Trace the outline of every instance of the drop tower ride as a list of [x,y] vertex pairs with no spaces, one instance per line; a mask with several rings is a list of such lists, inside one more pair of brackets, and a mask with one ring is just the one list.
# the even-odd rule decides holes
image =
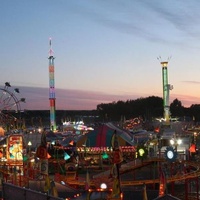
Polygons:
[[166,61],[164,62],[160,62],[160,63],[162,67],[162,74],[163,90],[163,101],[164,111],[164,115],[165,125],[168,126],[170,125],[170,113],[169,96],[169,90],[172,90],[173,88],[173,86],[169,84],[168,83],[168,68],[167,70],[168,62]]
[[48,56],[49,62],[49,93],[50,109],[50,128],[53,132],[54,131],[56,130],[56,126],[55,111],[56,110],[55,105],[55,99],[56,101],[55,94],[55,87],[54,70],[54,59],[55,59],[53,55],[53,52],[51,42],[51,37],[49,40],[50,49],[49,52],[49,58]]

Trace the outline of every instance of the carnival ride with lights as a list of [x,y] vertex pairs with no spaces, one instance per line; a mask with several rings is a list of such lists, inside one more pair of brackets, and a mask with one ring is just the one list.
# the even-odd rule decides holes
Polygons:
[[25,98],[18,98],[18,94],[20,93],[19,89],[17,88],[12,89],[12,88],[9,82],[6,82],[4,88],[0,88],[0,128],[1,126],[4,130],[8,131],[16,129],[21,128],[22,125],[22,121],[20,117],[21,107],[20,103],[23,102],[25,102]]
[[[165,159],[152,158],[147,160],[143,162],[132,162],[125,164],[121,165],[120,172],[120,176],[124,175],[131,172],[135,176],[139,168],[139,172],[143,168],[148,168],[148,173],[152,175],[152,170],[158,171],[158,167],[155,168],[155,166],[162,166],[162,170],[164,170],[166,175],[165,180],[163,178],[161,181],[161,176],[158,174],[157,178],[153,177],[148,178],[150,179],[145,179],[125,180],[121,179],[120,182],[121,188],[126,187],[126,188],[136,186],[136,187],[143,186],[144,184],[150,188],[155,189],[156,185],[160,187],[161,184],[166,186],[162,187],[168,187],[168,194],[175,195],[180,198],[183,199],[191,197],[194,199],[199,199],[199,186],[200,166],[198,162],[184,161],[180,160],[172,163],[168,163]],[[106,184],[108,190],[112,191],[113,186],[114,184],[115,178],[111,176],[109,169],[108,171],[100,173],[94,176],[90,181],[90,187],[89,191],[98,191],[102,183]],[[70,179],[66,183],[73,187],[74,186],[78,186],[84,188],[87,180],[83,181]],[[178,185],[178,187],[184,188],[184,191],[181,191],[181,194],[175,191],[175,185]],[[165,191],[161,191],[164,195]]]
[[[106,183],[106,190],[111,191],[113,190],[113,186],[116,178],[112,169],[115,164],[120,164],[119,171],[120,186],[123,187],[141,186],[144,184],[150,187],[156,187],[155,185],[161,184],[161,180],[159,176],[159,170],[163,170],[166,176],[165,182],[168,186],[172,195],[175,193],[175,185],[185,185],[184,195],[188,197],[191,192],[191,185],[195,185],[196,189],[193,188],[198,195],[198,185],[200,174],[200,166],[199,162],[194,162],[189,159],[185,160],[185,155],[176,155],[175,159],[172,159],[175,152],[173,148],[166,149],[166,152],[158,156],[157,152],[151,157],[146,153],[147,149],[142,149],[142,145],[137,147],[132,146],[128,147],[119,147],[119,151],[108,148],[99,148],[91,147],[87,149],[83,147],[77,148],[77,153],[80,159],[82,156],[84,159],[86,153],[92,158],[98,154],[102,159],[110,157],[112,161],[110,164],[104,165],[102,163],[101,173],[99,172],[100,168],[92,162],[84,166],[87,170],[95,172],[95,175],[89,181],[89,191],[99,191],[101,183]],[[65,172],[62,172],[58,169],[51,175],[56,182],[65,184],[75,188],[84,189],[87,183],[87,178],[79,177],[78,171],[78,167],[75,167],[77,161],[66,162],[70,157],[66,150],[59,146],[56,146],[56,153],[53,149],[54,158],[48,157],[47,150],[44,143],[39,149],[36,155],[40,157],[40,160],[36,161],[35,156],[29,152],[23,142],[23,135],[10,135],[7,140],[7,141],[0,149],[0,171],[2,179],[6,182],[14,184],[22,187],[26,187],[30,181],[38,181],[45,180],[45,177],[49,175],[48,169],[48,165],[52,163],[59,168],[63,164]],[[144,168],[148,175],[143,178],[137,178],[137,176]],[[62,158],[57,157],[58,150],[64,152]],[[125,161],[124,159],[127,155],[131,156],[132,160]],[[131,179],[121,178],[124,176],[132,177]],[[195,199],[198,199],[197,194]],[[68,150],[71,150],[69,146]],[[167,151],[173,151],[170,153]]]
[[[120,151],[122,154],[123,159],[128,152],[129,156],[131,152],[132,161],[129,160],[127,163],[124,163],[125,159],[120,165],[119,171],[120,177],[125,175],[130,176],[129,172],[131,174],[132,180],[121,179],[120,183],[122,187],[142,186],[144,184],[150,186],[151,188],[160,183],[161,186],[160,171],[164,171],[165,175],[165,184],[170,188],[170,192],[172,195],[175,193],[175,189],[176,185],[181,185],[186,188],[182,194],[183,195],[191,197],[191,192],[198,193],[198,179],[200,175],[200,164],[197,162],[193,162],[190,157],[185,151],[181,152],[177,152],[177,147],[173,148],[172,146],[166,148],[164,152],[157,152],[153,155],[147,155],[147,149],[143,149],[139,146],[137,147],[131,146],[126,148],[120,147]],[[103,172],[95,174],[91,180],[90,178],[90,191],[99,191],[101,183],[105,183],[108,190],[112,190],[113,185],[115,181],[111,171],[112,165],[117,162],[112,161],[109,166],[107,165],[102,165]],[[98,154],[99,158],[104,156],[104,154],[107,154],[107,158],[110,156],[111,160],[120,159],[121,155],[120,157],[117,153],[115,156],[115,151],[108,148],[90,148],[92,147],[86,149],[82,148],[78,148],[78,154],[89,154],[91,158]],[[67,178],[66,175],[58,174],[54,177],[57,182],[62,182],[76,188],[84,188],[88,179],[74,178]],[[135,175],[145,167],[148,175],[142,179],[138,179],[134,177]],[[94,163],[90,162],[91,163],[85,167],[90,171],[94,171],[101,168],[95,168]],[[193,187],[192,192],[191,190],[191,185],[196,185]],[[196,199],[198,199],[198,195],[196,195]],[[196,191],[194,188],[196,186]],[[179,142],[177,139],[177,143]]]

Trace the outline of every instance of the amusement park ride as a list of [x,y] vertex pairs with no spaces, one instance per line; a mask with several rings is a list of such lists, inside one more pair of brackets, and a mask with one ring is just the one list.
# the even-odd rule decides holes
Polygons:
[[20,103],[22,102],[25,103],[25,98],[18,98],[18,96],[20,92],[18,88],[14,88],[13,90],[9,82],[6,82],[4,88],[0,88],[0,126],[7,131],[8,131],[21,128],[23,124],[21,117],[21,107]]
[[[141,187],[145,184],[149,188],[153,188],[159,185],[159,196],[163,196],[167,192],[173,195],[175,194],[183,199],[188,199],[193,191],[193,199],[199,199],[198,185],[200,173],[200,167],[199,162],[193,162],[189,156],[185,161],[184,156],[178,155],[177,151],[172,146],[167,148],[165,152],[158,155],[156,151],[154,155],[149,156],[147,147],[142,145],[135,148],[124,148],[120,146],[117,146],[117,137],[113,134],[116,139],[112,139],[112,151],[108,148],[95,149],[96,148],[91,149],[87,153],[91,156],[99,153],[102,159],[110,158],[110,164],[102,166],[102,172],[98,172],[99,168],[95,165],[86,163],[83,165],[79,162],[77,167],[76,165],[77,161],[72,159],[67,163],[68,159],[72,158],[68,152],[73,150],[71,148],[65,149],[59,146],[54,146],[52,153],[49,151],[48,146],[45,141],[45,133],[43,133],[40,146],[38,148],[36,154],[33,154],[24,143],[22,135],[15,135],[15,134],[8,136],[5,144],[0,147],[0,170],[2,181],[22,187],[29,187],[29,181],[45,181],[47,177],[51,177],[55,182],[65,184],[80,190],[81,191],[86,190],[90,195],[94,192],[102,192],[107,191],[109,195],[106,199],[122,199],[123,197],[122,193],[124,187]],[[97,171],[93,178],[86,173],[85,179],[79,177],[79,170]],[[137,174],[144,169],[143,168],[147,170],[148,176],[143,180],[136,178]],[[175,192],[176,184],[185,188],[185,189],[181,196]],[[82,148],[77,148],[77,155],[85,160],[85,153]],[[120,177],[130,173],[136,177],[131,180],[127,180]],[[127,162],[124,162],[126,157],[131,154],[132,159]],[[65,152],[62,156],[59,157],[56,151]],[[50,173],[50,166],[54,166],[54,171]],[[103,182],[106,186],[106,188],[101,188],[100,186]],[[151,171],[155,171],[154,176]]]
[[[174,137],[174,143],[169,144],[163,148],[161,143],[162,137],[168,129],[174,134],[170,122],[169,91],[173,88],[168,83],[167,66],[169,62],[160,62],[162,66],[163,83],[164,115],[165,120],[158,132],[156,142],[149,141],[149,146],[145,144],[125,147],[119,145],[118,137],[115,129],[111,141],[111,147],[101,147],[97,148],[85,147],[77,147],[73,145],[65,148],[56,144],[54,145],[47,143],[45,130],[41,135],[41,143],[37,148],[36,152],[33,153],[30,148],[26,145],[22,134],[14,134],[8,135],[4,142],[0,147],[0,173],[2,181],[22,187],[29,187],[29,181],[44,181],[50,176],[57,182],[89,192],[88,200],[93,192],[109,191],[109,195],[105,198],[119,200],[123,199],[122,191],[123,187],[130,187],[147,185],[155,188],[158,184],[158,196],[161,197],[167,193],[175,194],[175,185],[182,185],[185,189],[181,197],[187,200],[191,194],[195,194],[192,199],[199,199],[199,186],[200,166],[199,162],[194,162],[192,155],[197,153],[195,148],[192,144],[190,148],[180,151],[178,138],[171,134],[169,137]],[[12,92],[10,83],[6,82],[4,88],[0,88],[0,124],[6,131],[17,129],[17,126],[22,127],[22,122],[20,116],[21,107],[19,103],[26,102],[24,98],[17,99],[17,95],[20,89],[15,88]],[[56,128],[55,119],[55,103],[54,80],[54,59],[50,41],[49,65],[50,83],[50,124],[53,132]],[[132,173],[133,174],[138,173],[138,169],[147,168],[155,173],[151,176],[143,179],[125,180],[121,178],[124,174]],[[99,167],[97,171],[101,168],[101,172],[96,172],[93,178],[89,177],[88,169],[94,171],[97,167],[93,161],[88,164],[87,160],[95,160],[98,154],[98,159]],[[78,178],[79,169],[84,170],[86,168],[87,172],[84,179]],[[109,164],[103,167],[102,160],[104,159],[109,160]],[[151,142],[153,145],[153,152],[150,153]],[[195,187],[191,188],[192,183]],[[53,168],[52,172],[49,168]]]

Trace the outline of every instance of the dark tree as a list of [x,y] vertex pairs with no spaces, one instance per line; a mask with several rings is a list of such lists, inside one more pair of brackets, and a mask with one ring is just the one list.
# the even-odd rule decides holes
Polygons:
[[170,108],[171,116],[179,117],[184,116],[184,107],[182,106],[182,102],[180,101],[176,98],[170,105]]
[[97,110],[101,118],[105,121],[109,120],[110,121],[119,121],[123,115],[127,118],[131,118],[140,116],[145,119],[150,120],[154,117],[159,117],[163,115],[163,102],[162,98],[153,96],[145,98],[141,98],[134,100],[127,100],[126,102],[120,101],[107,104],[101,104],[97,105]]

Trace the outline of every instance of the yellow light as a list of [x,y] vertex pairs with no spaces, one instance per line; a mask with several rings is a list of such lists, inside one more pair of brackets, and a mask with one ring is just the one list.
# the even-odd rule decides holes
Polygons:
[[168,63],[169,62],[161,62],[162,67],[167,67]]
[[143,156],[145,152],[144,149],[139,149],[139,155],[142,157]]

